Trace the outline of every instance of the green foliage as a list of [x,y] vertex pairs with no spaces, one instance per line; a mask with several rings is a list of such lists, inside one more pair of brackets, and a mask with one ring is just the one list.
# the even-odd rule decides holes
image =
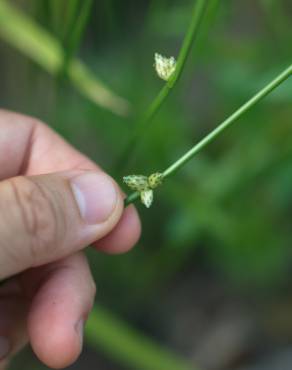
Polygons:
[[131,328],[122,321],[118,319],[108,312],[100,307],[96,307],[91,314],[87,325],[86,336],[88,343],[95,348],[99,348],[116,360],[124,362],[127,367],[139,370],[195,370],[195,368],[182,359],[162,348],[146,337],[142,336],[139,332]]
[[[60,42],[39,26],[32,20],[4,0],[0,0],[0,34],[3,39],[33,60],[48,72],[56,76],[63,67],[64,60],[68,65],[68,54],[63,52]],[[83,63],[76,59],[68,67],[68,77],[77,88],[79,92],[83,94],[95,103],[117,114],[128,114],[129,106],[127,102],[113,93],[87,69]],[[71,57],[72,51],[78,41],[74,40],[70,46],[69,57]],[[74,38],[78,38],[77,34]]]
[[[36,115],[50,123],[72,143],[99,163],[122,184],[122,176],[128,173],[149,174],[166,168],[240,106],[291,62],[291,18],[288,1],[258,1],[256,7],[245,1],[210,1],[202,27],[180,80],[138,142],[132,165],[126,173],[122,168],[127,164],[122,162],[116,169],[113,165],[135,131],[136,117],[141,117],[164,85],[156,76],[152,65],[154,53],[158,51],[165,55],[178,55],[194,3],[190,1],[152,1],[148,9],[145,2],[104,0],[93,4],[87,26],[80,31],[69,54],[67,78],[71,85],[60,79],[68,37],[76,16],[77,0],[67,0],[70,11],[63,6],[65,2],[50,0],[30,0],[23,11],[8,1],[0,0],[0,38],[6,42],[1,45],[2,102],[6,107]],[[161,297],[172,294],[172,287],[207,266],[206,273],[218,280],[226,281],[240,294],[244,292],[254,296],[266,291],[271,298],[291,282],[292,242],[291,224],[292,196],[291,104],[292,78],[241,118],[241,122],[228,131],[155,191],[155,202],[149,211],[138,205],[143,223],[143,236],[137,248],[124,256],[106,256],[89,250],[88,254],[99,290],[99,302],[139,328],[143,334],[136,332],[104,309],[97,308],[87,324],[87,340],[90,345],[130,369],[184,369],[190,367],[181,358],[162,349],[145,336],[154,337],[165,346],[179,352],[185,343],[178,346],[169,333],[169,327],[174,327],[174,319],[166,316],[170,308]],[[123,95],[123,100],[102,84],[101,80]],[[135,108],[134,116],[124,117],[130,106]],[[85,100],[73,91],[81,92]]]

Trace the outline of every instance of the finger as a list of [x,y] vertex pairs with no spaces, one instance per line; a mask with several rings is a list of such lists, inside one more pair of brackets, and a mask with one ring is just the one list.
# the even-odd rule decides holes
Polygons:
[[137,242],[140,236],[141,230],[141,226],[139,218],[138,218],[136,209],[132,206],[130,206],[125,209],[123,214],[120,220],[113,230],[107,235],[103,238],[93,244],[96,249],[111,254],[122,253],[126,252],[134,246]]
[[29,300],[24,297],[21,293],[21,291],[16,282],[15,278],[6,285],[0,288],[0,369],[7,365],[9,358],[21,349],[27,342],[26,320],[29,304]]
[[123,199],[118,187],[112,179],[102,172],[73,171],[69,172],[37,176],[13,178],[0,182],[0,213],[1,217],[0,230],[0,280],[20,272],[31,267],[39,266],[69,255],[102,238],[112,230],[119,220],[123,211]]
[[[45,173],[75,169],[81,169],[98,170],[98,166],[71,146],[52,130],[42,123],[32,118],[18,114],[0,110],[0,128],[1,132],[0,141],[0,180],[9,177],[15,176],[21,174],[36,175],[41,173]],[[121,242],[124,244],[119,247],[116,237],[112,237],[111,243],[105,242],[104,246],[108,244],[110,253],[111,251],[110,245],[115,244],[114,250],[117,252],[120,248],[121,251],[127,250],[131,240],[137,239],[138,227],[134,226],[140,224],[137,213],[133,211],[131,218],[132,228],[127,227],[128,222],[123,219],[121,223],[118,227],[118,233],[123,235],[127,234],[127,240]],[[129,219],[129,214],[123,217]],[[10,144],[13,137],[13,145]],[[133,217],[137,217],[136,221]],[[121,230],[125,227],[124,231]]]
[[4,179],[10,177],[20,175],[35,175],[43,173],[55,172],[73,169],[80,169],[99,170],[98,166],[81,153],[75,149],[56,133],[43,123],[33,118],[15,113],[0,110],[0,128],[1,132],[0,139],[0,179]]
[[34,269],[24,275],[22,282],[30,296],[37,290],[32,302],[28,317],[28,331],[31,345],[38,358],[44,363],[51,368],[62,368],[68,366],[77,359],[82,349],[83,335],[83,328],[84,324],[93,304],[95,293],[95,287],[86,259],[83,254],[79,253],[45,267]]

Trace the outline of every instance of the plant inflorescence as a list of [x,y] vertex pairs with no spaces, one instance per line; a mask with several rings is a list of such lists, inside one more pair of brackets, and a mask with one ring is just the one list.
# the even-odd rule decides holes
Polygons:
[[[275,89],[283,82],[291,76],[292,72],[292,64],[291,64],[269,83],[244,104],[225,120],[181,157],[160,174],[160,182],[167,177],[171,175],[189,161],[206,146],[214,140],[229,127],[239,118],[248,111],[256,104]],[[132,175],[124,177],[124,180],[130,188],[136,191],[128,196],[125,200],[125,206],[137,200],[141,196],[142,202],[148,209],[152,203],[153,197],[153,189],[149,190],[146,194],[140,190],[138,186],[133,186],[132,181],[139,179],[139,180],[144,179],[143,181],[147,184],[147,177],[143,176]]]

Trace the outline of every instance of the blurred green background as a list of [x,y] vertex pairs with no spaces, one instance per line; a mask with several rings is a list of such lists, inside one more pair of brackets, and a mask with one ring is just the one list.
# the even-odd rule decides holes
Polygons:
[[[156,192],[154,205],[148,210],[138,204],[143,226],[142,238],[134,250],[122,256],[109,256],[88,250],[88,254],[98,289],[96,308],[87,325],[85,350],[79,361],[69,369],[118,369],[177,370],[195,369],[208,370],[284,370],[292,368],[292,116],[292,82],[291,78],[170,179]],[[181,79],[161,109],[140,137],[130,161],[119,163],[119,158],[137,122],[137,117],[144,112],[163,86],[153,69],[154,53],[177,56],[190,19],[194,1],[151,0],[102,0],[98,1],[74,0],[0,0],[0,97],[1,107],[35,116],[49,124],[75,146],[96,161],[120,183],[123,175],[163,170],[287,66],[292,61],[292,3],[288,0],[211,0]],[[28,350],[15,359],[14,369],[45,369]]]

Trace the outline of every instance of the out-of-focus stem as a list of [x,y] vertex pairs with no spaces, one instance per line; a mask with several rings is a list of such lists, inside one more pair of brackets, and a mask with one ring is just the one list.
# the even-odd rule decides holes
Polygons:
[[131,136],[126,144],[124,149],[118,161],[117,167],[121,167],[130,158],[137,147],[139,141],[153,118],[159,110],[180,78],[194,42],[198,34],[199,29],[207,8],[208,0],[197,0],[193,9],[191,21],[183,41],[177,60],[176,68],[173,74],[154,99],[145,113],[139,118]]

